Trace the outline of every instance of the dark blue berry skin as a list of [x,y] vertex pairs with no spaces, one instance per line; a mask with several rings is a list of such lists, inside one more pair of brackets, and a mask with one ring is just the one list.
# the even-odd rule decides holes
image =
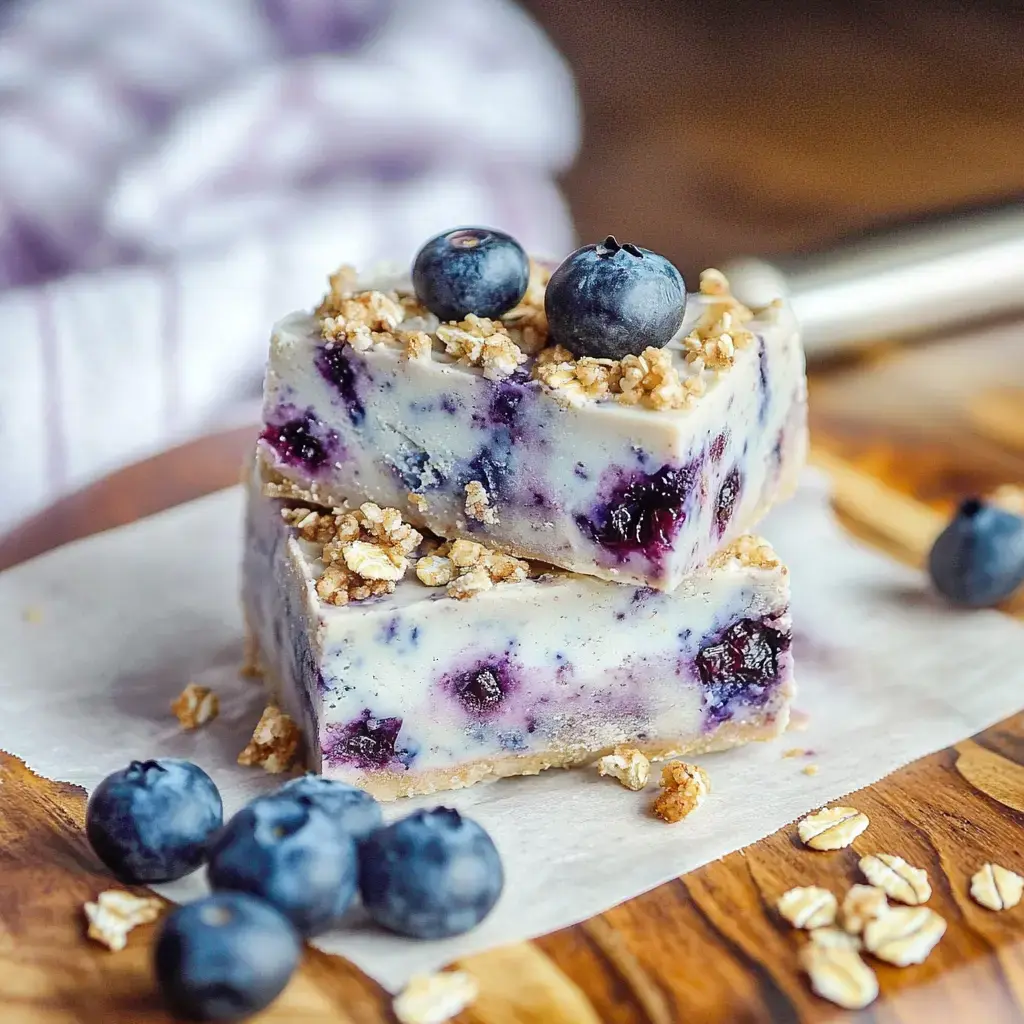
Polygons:
[[211,887],[216,891],[245,892],[263,899],[285,915],[302,935],[312,935],[336,923],[352,903],[357,883],[357,865],[354,841],[335,821],[306,797],[283,794],[257,798],[236,814],[210,845],[208,874]]
[[163,759],[159,761],[132,761],[129,766],[106,777],[91,795],[86,812],[86,832],[92,847],[100,858],[118,877],[127,882],[164,882],[179,878],[197,869],[204,862],[207,840],[223,823],[223,811],[221,797],[213,781],[201,768],[185,760]]
[[287,919],[267,903],[242,893],[217,893],[174,910],[164,921],[154,949],[155,974],[166,1005],[174,1016],[188,1020],[211,1021],[235,1021],[249,1016],[268,1006],[284,989],[299,962],[302,947],[300,937]]
[[496,319],[516,306],[525,293],[529,278],[529,260],[523,248],[510,236],[497,230],[475,227],[467,227],[447,231],[432,238],[420,249],[413,262],[412,279],[415,293],[420,302],[442,321],[461,320],[469,313]]
[[630,354],[638,355],[647,347],[663,348],[676,334],[683,321],[686,305],[685,283],[679,271],[665,258],[649,250],[628,244],[621,245],[610,235],[603,243],[585,246],[570,254],[553,273],[546,289],[545,302],[550,344],[561,344],[577,356],[618,359]]
[[481,922],[495,905],[503,889],[504,877],[500,856],[489,835],[479,825],[447,807],[418,812],[375,832],[360,848],[360,888],[365,909],[377,923],[396,933],[424,939],[437,939],[465,933]]
[[356,843],[363,840],[384,823],[380,805],[369,793],[341,781],[327,779],[315,774],[308,774],[286,784],[278,792],[283,795],[304,797],[334,820]]
[[951,522],[934,542],[928,561],[929,572],[935,588],[954,604],[976,608],[993,606],[1008,598],[1024,581],[1024,518],[971,497],[963,502]]

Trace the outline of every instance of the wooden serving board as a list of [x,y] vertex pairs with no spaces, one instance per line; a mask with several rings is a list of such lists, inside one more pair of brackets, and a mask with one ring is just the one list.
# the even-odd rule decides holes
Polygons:
[[[844,1013],[813,995],[796,965],[797,939],[772,910],[777,897],[792,885],[854,882],[861,840],[848,850],[809,857],[788,829],[574,927],[529,942],[472,957],[459,965],[479,977],[482,995],[458,1020],[483,1024],[669,1024],[686,1021],[815,1021],[842,1018]],[[833,477],[836,508],[845,524],[905,561],[918,564],[956,496],[1024,479],[1024,390],[1006,385],[1021,331],[1007,328],[981,339],[1011,361],[995,359],[968,403],[950,383],[960,371],[951,344],[907,349],[814,375],[811,383],[815,460]],[[917,762],[848,799],[871,818],[870,847],[895,852],[928,870],[935,891],[929,904],[950,923],[945,937],[923,966],[901,969],[879,965],[882,996],[860,1019],[927,1023],[956,1017],[993,1022],[1024,1020],[1024,907],[998,915],[973,904],[967,892],[971,872],[990,859],[1024,872],[1024,713],[983,733]],[[152,1024],[166,1019],[155,997],[148,961],[153,925],[137,929],[124,952],[113,954],[83,938],[82,903],[111,883],[84,840],[84,793],[75,787],[37,777],[9,753],[0,759],[0,1020],[14,1024],[85,1022]],[[141,514],[228,482],[252,435],[243,431],[176,450],[67,500],[0,547],[1,566],[55,543]],[[391,1020],[388,995],[347,962],[312,950],[282,998],[260,1020],[286,1022],[379,1022]],[[932,384],[906,393],[905,380],[924,378]]]

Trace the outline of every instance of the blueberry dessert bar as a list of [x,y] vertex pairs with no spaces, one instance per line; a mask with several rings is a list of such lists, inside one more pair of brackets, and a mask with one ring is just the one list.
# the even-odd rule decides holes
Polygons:
[[786,727],[793,690],[788,572],[766,543],[747,535],[734,539],[669,594],[643,586],[622,585],[533,564],[465,539],[448,542],[422,535],[395,509],[365,501],[329,510],[265,496],[265,469],[256,468],[249,485],[243,581],[244,608],[271,695],[301,726],[307,742],[307,767],[364,788],[382,799],[460,788],[480,781],[587,762],[625,742],[654,758],[715,750],[775,736]]
[[[705,271],[698,294],[688,296],[678,271],[659,255],[610,238],[572,253],[554,272],[528,260],[516,242],[498,232],[466,228],[433,238],[421,251],[410,276],[360,281],[346,268],[333,275],[329,292],[316,312],[290,314],[274,327],[265,387],[264,425],[258,447],[272,495],[333,507],[350,495],[398,509],[406,522],[445,538],[475,540],[494,550],[626,584],[672,591],[724,546],[751,529],[772,504],[791,493],[806,452],[806,387],[799,333],[789,308],[779,303],[755,314],[733,298],[721,273]],[[549,593],[593,586],[560,578],[524,588],[543,605]]]

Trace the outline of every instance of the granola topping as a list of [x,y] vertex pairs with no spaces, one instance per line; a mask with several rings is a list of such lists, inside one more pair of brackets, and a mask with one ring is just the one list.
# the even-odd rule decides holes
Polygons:
[[488,549],[479,543],[463,539],[458,539],[453,542],[445,542],[430,554],[418,559],[416,566],[417,576],[425,585],[435,587],[446,586],[448,596],[458,599],[467,599],[498,584],[522,582],[530,577],[530,566],[526,561]]
[[970,891],[972,898],[980,905],[994,911],[1000,911],[1013,908],[1020,902],[1024,891],[1024,878],[1000,865],[987,863],[972,876]]
[[860,870],[872,885],[882,890],[891,898],[905,904],[915,906],[925,902],[931,897],[931,889],[926,871],[913,867],[900,857],[886,854],[864,856],[859,862]]
[[551,275],[551,269],[547,266],[531,259],[529,281],[526,292],[518,305],[503,316],[502,321],[514,336],[519,347],[526,354],[533,355],[540,351],[547,342],[548,324],[544,306],[544,299],[546,287]]
[[492,380],[501,380],[511,375],[528,358],[512,340],[507,329],[503,323],[469,314],[464,321],[439,325],[435,334],[445,347],[445,351],[463,365],[481,367],[485,378]]
[[638,749],[620,746],[615,749],[613,753],[602,757],[596,762],[598,771],[601,776],[609,776],[616,779],[625,787],[636,792],[645,788],[649,779],[651,766],[648,758]]
[[833,893],[826,889],[814,886],[792,888],[782,895],[777,902],[777,909],[781,916],[796,928],[809,930],[832,925],[835,921],[837,910],[837,900]]
[[746,534],[738,537],[717,552],[709,561],[709,567],[717,569],[725,567],[733,562],[743,567],[769,570],[781,567],[783,563],[767,540],[754,535]]
[[707,301],[701,316],[691,333],[682,341],[687,361],[696,368],[725,369],[733,364],[736,351],[752,344],[755,336],[743,326],[753,317],[753,312],[732,296],[727,278],[717,270],[709,269],[702,272],[700,280],[700,291]]
[[847,807],[824,808],[807,816],[798,823],[798,833],[802,842],[812,849],[822,851],[831,851],[848,847],[868,826],[869,822],[867,816],[853,808]]
[[710,790],[710,784],[706,772],[698,766],[681,762],[672,762],[664,766],[661,781],[662,791],[651,806],[654,814],[669,823],[674,823],[683,819],[701,806]]
[[172,703],[171,708],[184,730],[192,731],[214,719],[219,711],[219,699],[212,689],[190,682]]
[[303,540],[322,545],[321,557],[326,566],[315,584],[317,595],[327,603],[341,605],[393,592],[395,583],[403,577],[408,567],[408,558],[422,542],[422,535],[403,520],[396,508],[383,508],[372,502],[365,502],[356,510],[336,509],[331,513],[300,507],[283,509],[281,514],[286,523],[296,529]]
[[99,894],[95,902],[84,903],[84,911],[88,924],[87,937],[105,945],[113,952],[125,949],[128,934],[135,926],[155,921],[163,910],[163,901],[150,897],[141,897],[123,890],[108,890]]
[[269,773],[276,774],[286,771],[296,759],[301,738],[301,732],[292,718],[274,705],[267,705],[248,744],[238,756],[237,763],[246,766],[259,766]]

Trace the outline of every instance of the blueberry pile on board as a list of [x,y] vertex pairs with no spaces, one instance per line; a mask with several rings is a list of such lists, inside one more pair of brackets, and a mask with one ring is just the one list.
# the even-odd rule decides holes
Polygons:
[[200,1020],[239,1020],[263,1009],[282,991],[299,963],[303,940],[338,925],[357,899],[374,922],[394,933],[420,939],[439,939],[464,933],[479,924],[495,906],[505,884],[502,861],[486,830],[449,807],[418,811],[385,826],[379,804],[365,792],[347,784],[311,775],[293,780],[271,794],[258,797],[224,823],[222,801],[214,781],[199,766],[181,759],[135,761],[104,779],[89,799],[86,832],[95,852],[119,879],[131,884],[173,881],[206,865],[212,895],[173,910],[164,920],[155,945],[154,965],[157,982],[169,1011],[182,1018]]

